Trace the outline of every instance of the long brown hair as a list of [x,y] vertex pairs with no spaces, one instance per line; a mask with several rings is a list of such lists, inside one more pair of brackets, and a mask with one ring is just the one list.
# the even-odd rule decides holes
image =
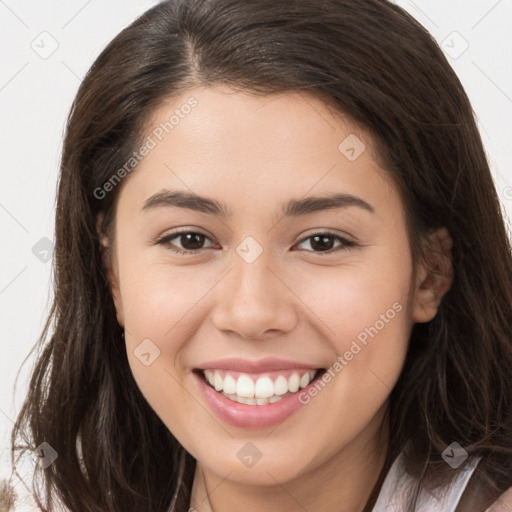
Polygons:
[[121,184],[105,195],[94,194],[124,165],[141,142],[148,119],[160,103],[197,86],[223,84],[254,94],[270,95],[281,92],[300,92],[320,99],[334,111],[344,113],[372,133],[379,156],[401,194],[408,221],[408,233],[415,262],[423,256],[421,241],[430,230],[444,225],[452,235],[454,280],[433,321],[414,325],[407,357],[400,379],[390,395],[389,418],[392,434],[385,467],[366,507],[371,507],[388,466],[410,439],[410,472],[449,476],[449,468],[440,453],[455,440],[472,456],[483,457],[476,471],[493,499],[512,483],[512,274],[511,249],[493,181],[470,103],[458,78],[430,34],[404,10],[383,0],[168,0],[150,9],[117,36],[98,57],[81,84],[68,119],[57,195],[54,271],[55,300],[40,340],[40,352],[27,397],[12,433],[12,457],[47,441],[58,453],[58,459],[41,473],[46,499],[41,510],[51,510],[55,499],[76,512],[165,511],[178,490],[177,512],[187,511],[195,463],[149,406],[132,377],[104,266],[97,227],[98,215],[104,215],[104,232],[110,231]]

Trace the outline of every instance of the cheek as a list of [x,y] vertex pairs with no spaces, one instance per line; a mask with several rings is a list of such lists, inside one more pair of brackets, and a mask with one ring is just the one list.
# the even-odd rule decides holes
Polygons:
[[160,262],[142,258],[132,258],[131,261],[127,259],[121,269],[120,278],[122,285],[122,302],[126,329],[137,336],[149,337],[161,341],[179,337],[189,322],[189,315],[218,280],[218,276],[208,269],[200,270],[192,265],[177,267],[170,263]]
[[375,252],[375,258],[368,259],[365,263],[358,262],[336,268],[320,267],[308,273],[304,273],[300,283],[296,287],[297,295],[304,298],[304,302],[324,325],[324,332],[339,355],[349,349],[352,340],[358,339],[364,344],[365,340],[378,334],[382,338],[391,338],[400,344],[400,339],[408,337],[406,333],[410,323],[409,312],[409,291],[411,275],[411,260],[401,252],[395,253],[386,248]]
[[[218,281],[219,276],[210,270],[199,271],[191,265],[174,268],[169,264],[126,258],[120,269],[120,278],[122,285],[122,298],[125,323],[125,336],[127,355],[132,373],[139,388],[150,405],[161,418],[174,418],[181,417],[180,412],[191,406],[190,396],[183,390],[188,387],[187,376],[183,371],[182,357],[201,322],[205,313],[203,305],[208,293]],[[144,268],[143,273],[138,270]]]
[[329,373],[325,375],[324,383],[334,387],[339,398],[337,405],[331,404],[332,408],[349,409],[353,412],[360,410],[375,410],[387,398],[400,374],[406,354],[412,325],[409,294],[412,265],[407,245],[401,246],[391,244],[375,249],[365,263],[360,262],[335,269],[320,268],[303,279],[298,293],[315,314],[317,327],[321,325],[333,355]]
[[[311,456],[312,465],[319,463],[330,456],[333,446],[343,446],[362,430],[384,405],[398,379],[406,356],[411,325],[408,301],[409,282],[406,261],[399,262],[404,270],[402,278],[390,279],[390,275],[399,276],[399,272],[391,273],[392,263],[386,264],[381,260],[381,264],[340,270],[335,278],[327,273],[322,277],[318,274],[303,282],[302,297],[322,322],[317,321],[316,326],[327,324],[323,331],[331,353],[331,362],[326,373],[317,385],[301,396],[302,403],[317,414],[305,414],[301,428],[303,433],[315,432],[317,439],[303,456]],[[318,421],[318,415],[331,421]],[[320,439],[328,439],[329,443],[323,444]]]

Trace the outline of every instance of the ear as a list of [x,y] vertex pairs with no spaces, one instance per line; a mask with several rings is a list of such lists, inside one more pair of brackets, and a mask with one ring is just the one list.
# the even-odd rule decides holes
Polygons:
[[103,228],[104,215],[101,212],[98,216],[96,224],[96,229],[100,245],[100,249],[102,260],[102,262],[107,274],[109,288],[111,292],[116,310],[117,322],[124,328],[124,320],[122,302],[121,298],[115,253],[112,243]]
[[415,287],[413,305],[413,321],[418,323],[427,322],[433,319],[436,315],[440,304],[443,297],[450,288],[453,282],[452,249],[453,244],[452,239],[447,229],[443,227],[431,232],[424,240],[424,256],[418,264]]

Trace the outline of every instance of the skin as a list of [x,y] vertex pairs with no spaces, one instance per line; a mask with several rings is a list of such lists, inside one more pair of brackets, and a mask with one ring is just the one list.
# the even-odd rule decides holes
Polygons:
[[[102,239],[113,251],[107,263],[119,323],[125,327],[126,348],[132,373],[145,398],[178,440],[198,460],[191,506],[200,511],[320,510],[337,512],[362,510],[382,468],[389,435],[385,414],[389,395],[401,372],[413,323],[431,321],[451,283],[449,255],[451,240],[444,228],[429,237],[439,264],[449,271],[444,275],[431,275],[420,261],[414,272],[403,207],[395,185],[374,157],[371,137],[347,118],[335,116],[315,98],[294,93],[258,97],[220,87],[193,89],[159,107],[148,125],[148,134],[193,95],[199,103],[142,161],[122,185],[117,203],[114,240]],[[243,429],[230,426],[215,415],[199,392],[191,370],[207,361],[233,356],[254,360],[272,356],[327,368],[350,348],[352,341],[397,302],[402,308],[313,400],[279,425],[263,429]],[[229,220],[170,206],[141,210],[146,200],[163,189],[189,191],[224,202],[233,214]],[[373,206],[374,214],[356,206],[322,211],[299,217],[280,218],[279,210],[284,201],[334,192],[353,194]],[[174,254],[170,247],[191,248],[186,239],[178,236],[164,246],[155,242],[178,227],[207,235],[197,255]],[[329,256],[308,238],[327,230],[358,245],[339,250],[341,242],[333,237]],[[248,264],[235,250],[248,235],[254,238],[264,250],[254,262]],[[353,162],[338,150],[339,143],[354,133],[367,147]],[[160,355],[147,367],[133,353],[147,337],[160,349]],[[247,442],[253,442],[263,457],[248,469],[236,455]]]

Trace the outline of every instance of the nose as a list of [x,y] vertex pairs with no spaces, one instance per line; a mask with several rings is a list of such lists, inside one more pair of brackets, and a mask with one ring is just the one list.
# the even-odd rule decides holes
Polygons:
[[293,329],[297,322],[297,305],[301,303],[293,292],[291,284],[286,282],[286,276],[280,275],[280,272],[273,269],[277,266],[272,264],[264,253],[250,264],[237,254],[234,255],[232,268],[217,288],[216,303],[213,314],[213,322],[216,328],[224,332],[236,332],[240,337],[254,339],[264,339],[285,333]]

